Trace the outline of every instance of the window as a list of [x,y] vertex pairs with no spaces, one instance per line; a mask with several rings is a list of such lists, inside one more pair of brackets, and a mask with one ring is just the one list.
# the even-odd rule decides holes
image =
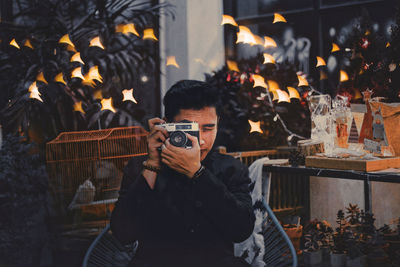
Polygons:
[[[269,48],[268,52],[264,48],[242,44],[236,44],[236,27],[225,27],[225,36],[226,58],[231,59],[247,58],[263,51],[272,53],[277,61],[286,61],[296,64],[297,68],[316,80],[319,80],[320,71],[316,69],[316,56],[322,56],[328,64],[327,68],[329,81],[319,82],[319,88],[324,92],[331,92],[337,88],[340,65],[345,64],[342,53],[331,54],[332,42],[336,42],[339,46],[344,45],[344,37],[349,34],[352,30],[357,18],[360,17],[363,9],[368,10],[374,29],[381,35],[390,35],[390,26],[394,22],[395,8],[398,3],[394,0],[306,0],[302,1],[280,0],[261,0],[257,1],[235,0],[224,0],[224,13],[233,16],[238,24],[249,27],[252,32],[262,37],[267,36],[271,37],[277,42],[278,48]],[[272,24],[275,11],[286,17],[287,23]]]

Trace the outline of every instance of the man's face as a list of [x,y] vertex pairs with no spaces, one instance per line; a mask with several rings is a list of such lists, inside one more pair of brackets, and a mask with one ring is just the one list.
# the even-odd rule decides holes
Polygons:
[[199,110],[189,109],[181,109],[179,113],[174,117],[174,122],[179,122],[183,120],[191,121],[199,123],[200,136],[199,134],[200,140],[201,161],[204,160],[207,155],[210,151],[214,143],[216,137],[217,131],[217,127],[218,119],[215,107],[205,107]]

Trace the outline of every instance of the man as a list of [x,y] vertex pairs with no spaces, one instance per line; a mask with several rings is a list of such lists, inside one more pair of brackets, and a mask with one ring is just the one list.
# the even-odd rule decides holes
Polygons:
[[[249,266],[244,260],[233,257],[233,243],[243,241],[249,237],[253,230],[255,220],[248,186],[250,181],[248,177],[248,169],[235,159],[212,151],[217,132],[220,103],[217,89],[204,82],[185,80],[174,84],[164,97],[165,112],[166,120],[155,118],[149,120],[150,133],[147,139],[148,147],[148,157],[135,157],[127,165],[121,187],[120,196],[112,215],[111,226],[114,235],[124,244],[139,240],[139,248],[131,263],[132,266],[167,267],[183,266],[188,267]],[[166,122],[194,121],[199,124],[200,134],[199,138],[187,134],[193,145],[189,148],[176,147],[171,144],[166,130],[159,125]]]

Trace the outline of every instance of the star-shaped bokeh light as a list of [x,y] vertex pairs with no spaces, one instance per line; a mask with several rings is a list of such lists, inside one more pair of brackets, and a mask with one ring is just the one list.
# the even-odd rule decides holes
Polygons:
[[263,132],[260,127],[260,121],[256,122],[249,120],[248,121],[251,127],[250,132],[250,133],[255,132],[263,133]]
[[232,16],[228,15],[223,15],[223,16],[222,20],[221,25],[224,25],[229,24],[234,26],[238,26],[238,25]]
[[253,87],[257,87],[258,86],[266,88],[268,87],[265,82],[264,78],[262,76],[255,74],[253,74],[252,77],[254,81],[254,83]]
[[133,88],[129,89],[126,89],[122,91],[123,95],[123,101],[131,101],[135,103],[136,105],[137,103],[137,102],[133,95]]
[[105,110],[109,110],[113,112],[114,114],[116,111],[113,106],[112,103],[112,98],[110,97],[111,98],[103,99],[102,98],[101,103],[102,107],[101,109],[102,111]]

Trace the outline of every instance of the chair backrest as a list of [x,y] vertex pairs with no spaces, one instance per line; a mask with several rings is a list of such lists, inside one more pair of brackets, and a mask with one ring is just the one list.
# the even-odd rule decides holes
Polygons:
[[290,266],[297,267],[297,255],[294,246],[271,209],[264,199],[263,201],[263,205],[268,215],[264,220],[263,225],[264,247],[265,245],[264,260],[266,266]]
[[138,241],[128,246],[124,246],[113,236],[111,231],[109,223],[95,239],[90,246],[85,255],[82,266],[85,267],[120,267],[127,266],[135,254],[138,243]]

